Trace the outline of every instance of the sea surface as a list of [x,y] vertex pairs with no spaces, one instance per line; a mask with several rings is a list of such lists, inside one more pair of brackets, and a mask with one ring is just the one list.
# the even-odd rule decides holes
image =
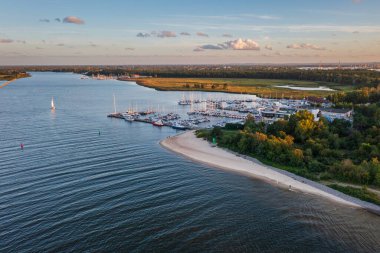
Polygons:
[[[147,124],[107,118],[107,114],[113,111],[113,93],[116,97],[117,110],[126,109],[132,105],[142,107],[150,105],[175,110],[177,101],[181,98],[183,92],[160,92],[131,83],[111,80],[82,80],[79,75],[68,73],[32,73],[32,77],[15,81],[0,91],[0,252],[380,252],[380,217],[362,210],[341,205],[322,198],[277,188],[260,181],[198,164],[165,150],[159,145],[159,141],[178,132],[169,128],[159,128]],[[53,96],[57,108],[55,112],[50,111],[50,101]],[[25,150],[19,149],[22,142]]]

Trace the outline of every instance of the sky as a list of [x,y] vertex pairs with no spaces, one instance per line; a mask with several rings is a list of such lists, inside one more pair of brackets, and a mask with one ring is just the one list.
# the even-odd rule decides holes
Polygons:
[[304,63],[371,62],[380,61],[380,0],[321,0],[315,1],[295,0],[150,0],[24,0],[0,0],[0,65],[105,64],[223,64]]

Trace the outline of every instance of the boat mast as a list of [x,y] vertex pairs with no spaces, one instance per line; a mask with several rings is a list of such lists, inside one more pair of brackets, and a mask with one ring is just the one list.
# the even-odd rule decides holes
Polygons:
[[113,94],[113,100],[114,110],[115,115],[116,113],[116,103],[115,94]]

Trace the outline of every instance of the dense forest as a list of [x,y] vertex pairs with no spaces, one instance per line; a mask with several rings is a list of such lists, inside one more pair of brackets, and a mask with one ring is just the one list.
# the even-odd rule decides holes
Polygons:
[[172,68],[155,67],[146,68],[140,67],[136,67],[132,69],[116,69],[112,70],[104,69],[100,71],[88,71],[89,75],[98,73],[107,75],[110,74],[118,75],[127,74],[137,74],[156,77],[181,77],[188,78],[192,77],[203,78],[246,78],[269,79],[296,80],[316,81],[325,82],[329,82],[355,86],[360,87],[376,87],[380,82],[380,73],[375,71],[361,69],[355,70],[343,69],[321,70],[318,69],[308,70],[291,67],[231,67],[227,68],[219,67],[205,67],[201,68],[187,67],[179,67],[177,66]]
[[[197,132],[197,136],[209,139],[216,138],[219,146],[228,148],[234,151],[256,157],[268,163],[308,178],[315,180],[329,181],[334,180],[361,185],[380,187],[380,102],[368,104],[357,104],[356,101],[363,101],[354,95],[362,96],[361,92],[354,91],[343,97],[343,101],[352,104],[354,108],[353,122],[337,119],[331,122],[323,118],[315,122],[313,114],[307,111],[300,111],[286,119],[277,121],[269,125],[259,122],[255,122],[253,117],[249,117],[244,125],[234,124],[227,124],[224,128],[216,127],[211,130],[201,130]],[[368,94],[369,98],[380,95],[380,89],[373,89]],[[380,204],[379,198],[375,198],[371,201]],[[334,188],[341,190],[338,185]]]
[[328,96],[328,99],[339,107],[350,107],[355,104],[363,104],[380,102],[380,84],[376,87],[365,87],[349,92],[342,92],[333,94]]

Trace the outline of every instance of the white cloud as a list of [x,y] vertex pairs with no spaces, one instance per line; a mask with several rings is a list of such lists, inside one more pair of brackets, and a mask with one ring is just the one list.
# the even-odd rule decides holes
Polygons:
[[287,48],[290,49],[304,49],[321,50],[325,50],[325,48],[315,45],[307,43],[303,43],[299,44],[295,43],[295,44],[288,45]]
[[237,50],[260,50],[260,46],[259,45],[256,41],[249,39],[244,39],[238,38],[240,39],[225,42],[220,44],[215,45],[209,44],[198,47],[205,50],[209,49],[212,50],[224,50],[228,49]]
[[260,50],[260,46],[259,45],[256,41],[249,39],[243,39],[239,38],[239,39],[232,41],[225,42],[225,43],[228,47],[229,48],[236,50]]
[[65,17],[63,20],[63,23],[70,23],[80,25],[85,23],[84,20],[81,19],[81,18],[73,16],[67,16],[69,17]]
[[266,44],[265,49],[270,50],[272,50],[273,49],[271,45],[267,45]]

